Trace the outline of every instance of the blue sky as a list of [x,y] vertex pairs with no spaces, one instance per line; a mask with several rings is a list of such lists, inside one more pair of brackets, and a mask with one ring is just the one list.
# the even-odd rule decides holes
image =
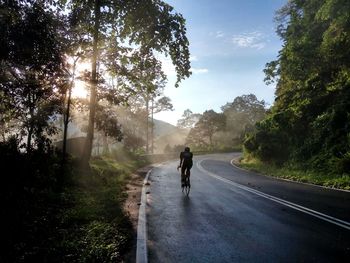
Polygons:
[[163,94],[170,97],[174,106],[175,110],[171,112],[156,113],[155,118],[175,124],[185,110],[189,108],[195,113],[202,113],[206,110],[213,109],[220,113],[220,107],[228,102],[232,102],[235,97],[245,94],[254,93],[260,100],[264,100],[271,105],[274,100],[274,86],[268,86],[263,82],[264,76],[263,70],[266,63],[276,58],[281,47],[282,43],[275,32],[274,13],[288,1],[287,0],[169,0],[165,1],[173,6],[177,12],[181,12],[186,20],[187,34],[190,44],[192,76],[181,83],[179,88],[174,87],[175,74],[169,59],[163,59],[164,69],[168,76],[168,83]]

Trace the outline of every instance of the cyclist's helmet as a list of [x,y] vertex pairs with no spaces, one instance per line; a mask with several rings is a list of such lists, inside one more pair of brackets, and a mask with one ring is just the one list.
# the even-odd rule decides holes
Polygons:
[[185,152],[190,152],[190,148],[189,147],[185,147]]

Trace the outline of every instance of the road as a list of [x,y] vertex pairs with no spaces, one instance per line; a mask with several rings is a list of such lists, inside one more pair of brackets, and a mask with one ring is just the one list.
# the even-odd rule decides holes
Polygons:
[[349,262],[350,252],[350,193],[279,180],[249,172],[233,167],[230,163],[231,158],[238,157],[238,153],[208,155],[195,157],[191,175],[192,188],[189,197],[182,194],[180,186],[180,177],[176,169],[178,161],[169,161],[153,169],[149,177],[147,192],[146,216],[148,257],[149,262]]

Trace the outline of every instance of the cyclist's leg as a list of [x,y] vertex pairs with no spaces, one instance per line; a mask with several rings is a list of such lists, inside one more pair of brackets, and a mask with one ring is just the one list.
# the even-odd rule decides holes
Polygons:
[[185,174],[186,166],[183,165],[181,168],[181,185],[183,188],[185,181]]
[[188,186],[190,187],[190,171],[191,167],[187,167],[186,170],[186,178]]

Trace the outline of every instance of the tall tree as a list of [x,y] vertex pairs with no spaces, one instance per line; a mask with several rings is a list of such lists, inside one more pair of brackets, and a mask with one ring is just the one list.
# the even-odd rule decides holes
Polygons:
[[3,105],[1,115],[7,116],[8,120],[15,119],[18,126],[18,130],[17,135],[26,139],[26,147],[28,151],[34,146],[43,146],[46,142],[47,135],[51,135],[55,130],[53,124],[50,120],[54,119],[55,114],[60,112],[61,98],[57,92],[60,88],[57,82],[61,77],[63,73],[61,69],[61,47],[58,35],[58,22],[54,13],[44,2],[18,1],[1,2],[1,11],[0,24],[1,24],[0,59],[1,66],[0,71],[0,92]]
[[[90,101],[90,111],[89,124],[84,159],[86,164],[90,158],[94,129],[95,118],[96,96],[98,84],[98,80],[101,76],[97,74],[97,64],[103,62],[100,58],[102,52],[102,48],[107,44],[114,49],[107,49],[106,55],[111,54],[109,60],[118,59],[118,53],[127,40],[129,49],[134,47],[169,53],[177,72],[177,87],[180,80],[190,75],[190,67],[188,45],[188,41],[186,35],[185,21],[182,16],[174,11],[172,7],[160,0],[155,1],[151,0],[104,1],[96,0],[86,0],[84,1],[74,1],[70,2],[70,7],[72,18],[77,26],[86,27],[92,46]],[[120,74],[115,67],[107,69],[116,75]]]

